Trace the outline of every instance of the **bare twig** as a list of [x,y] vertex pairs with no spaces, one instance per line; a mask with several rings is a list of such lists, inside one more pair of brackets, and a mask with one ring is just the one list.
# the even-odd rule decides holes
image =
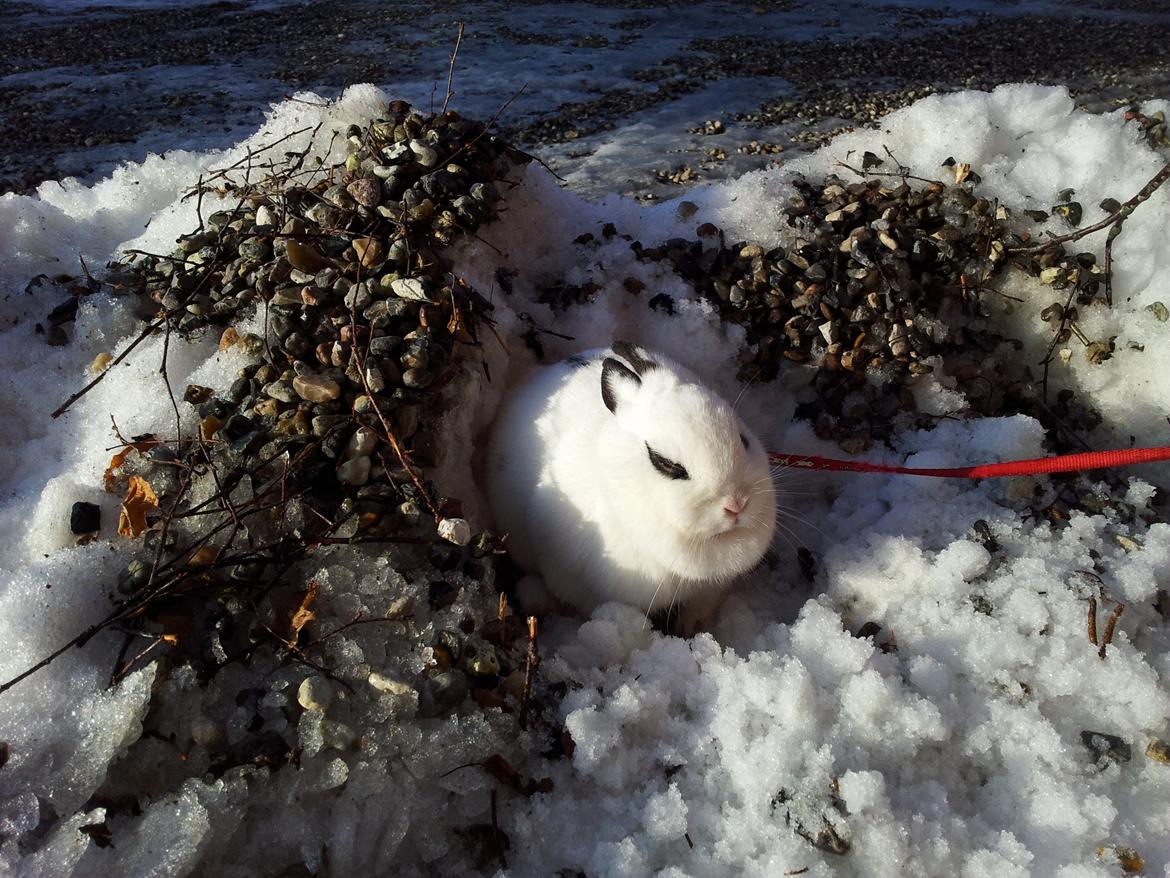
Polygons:
[[913,180],[929,184],[940,185],[946,185],[940,181],[901,172],[889,172],[859,169],[854,166],[839,160],[836,164],[847,169],[857,175],[863,177],[868,177],[872,176],[881,177],[893,177],[904,180]]
[[1040,252],[1056,245],[1078,240],[1098,231],[1124,222],[1138,206],[1150,197],[1170,176],[1170,161],[1160,171],[1143,186],[1141,190],[1126,202],[1116,211],[1097,223],[1071,233],[1050,238],[1039,244],[1010,248],[1006,252],[1010,255],[1015,254]]
[[455,158],[468,150],[487,134],[495,123],[509,106],[527,89],[527,83],[524,83],[512,96],[508,98],[484,125],[480,133],[463,145],[448,157],[447,162],[454,161]]
[[1097,622],[1097,599],[1091,595],[1088,599],[1087,630],[1089,642],[1093,645],[1098,645]]
[[450,100],[455,95],[452,86],[456,60],[464,33],[465,27],[465,23],[460,21],[455,46],[450,58],[449,72],[448,76],[446,94],[441,108],[440,115],[446,114]]
[[1105,630],[1099,648],[1098,655],[1101,660],[1105,660],[1107,647],[1111,644],[1113,638],[1116,625],[1125,607],[1124,603],[1119,603],[1111,613],[1106,622]]
[[114,367],[123,360],[143,341],[163,326],[170,314],[148,324],[133,341],[128,344],[108,365],[104,370],[83,387],[74,393],[63,403],[50,414],[53,419],[57,418],[70,408],[76,401],[82,397],[111,373]]
[[525,663],[525,674],[521,700],[521,705],[518,723],[521,729],[526,730],[531,696],[531,690],[534,672],[539,664],[539,658],[537,650],[537,644],[538,622],[536,616],[528,616],[528,646]]

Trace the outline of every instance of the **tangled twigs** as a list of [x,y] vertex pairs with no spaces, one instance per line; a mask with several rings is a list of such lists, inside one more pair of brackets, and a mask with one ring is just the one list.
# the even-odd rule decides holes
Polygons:
[[1007,254],[1012,255],[1040,252],[1052,246],[1078,240],[1113,225],[1116,230],[1112,233],[1111,238],[1116,237],[1120,230],[1120,226],[1140,204],[1147,200],[1170,176],[1170,161],[1160,171],[1143,186],[1141,190],[1104,219],[1092,225],[1064,235],[1051,237],[1038,244],[1007,248]]
[[[353,354],[367,398],[383,429],[383,438],[394,452],[400,464],[406,471],[437,526],[442,517],[437,506],[414,469],[383,412],[376,402],[377,397],[370,386],[365,363],[358,353],[359,346],[355,344],[353,348]],[[351,324],[356,338],[357,326],[356,317],[351,310]]]
[[1039,252],[1053,245],[1078,240],[1104,228],[1124,222],[1140,204],[1149,198],[1170,176],[1170,161],[1153,178],[1145,184],[1139,192],[1104,219],[1093,225],[1065,235],[1052,237],[1039,244],[1008,249],[1009,254]]

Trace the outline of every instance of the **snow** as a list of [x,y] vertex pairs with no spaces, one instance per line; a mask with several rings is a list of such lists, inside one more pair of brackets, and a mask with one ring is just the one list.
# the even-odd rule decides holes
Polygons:
[[[1142,755],[1149,738],[1168,736],[1170,637],[1154,602],[1170,585],[1170,526],[1076,512],[1064,528],[1021,515],[1042,478],[967,483],[888,476],[781,473],[780,491],[789,513],[776,543],[780,565],[762,568],[735,587],[708,631],[686,641],[649,630],[641,609],[607,603],[589,619],[551,618],[542,623],[542,680],[566,686],[558,713],[575,746],[571,759],[524,761],[548,743],[516,730],[514,717],[467,704],[451,717],[420,720],[410,679],[431,657],[405,634],[415,624],[432,636],[495,600],[467,581],[457,604],[432,618],[408,607],[419,586],[400,556],[347,548],[316,557],[324,624],[403,609],[395,629],[356,628],[332,640],[324,660],[356,685],[329,698],[306,667],[232,665],[206,684],[184,670],[146,668],[107,689],[119,638],[99,635],[0,697],[0,736],[12,754],[0,773],[0,838],[0,864],[20,875],[251,875],[303,862],[313,874],[495,874],[497,862],[478,863],[456,831],[487,822],[491,779],[475,766],[494,753],[553,781],[552,791],[527,797],[501,790],[498,822],[510,839],[507,874],[669,875],[956,876],[1118,876],[1114,847],[1138,850],[1150,875],[1170,875],[1168,767]],[[662,265],[637,262],[623,233],[648,245],[712,221],[737,239],[774,244],[789,238],[778,208],[796,173],[815,179],[865,151],[888,149],[919,176],[938,177],[949,155],[981,174],[980,193],[1014,209],[1050,206],[1070,186],[1094,223],[1102,197],[1129,198],[1165,163],[1120,116],[1078,113],[1064,89],[1015,85],[926,99],[785,166],[690,191],[691,217],[674,202],[645,207],[614,197],[591,204],[530,164],[502,219],[457,254],[467,280],[493,299],[501,338],[518,336],[520,313],[573,339],[541,336],[549,358],[628,337],[690,364],[732,398],[739,335]],[[75,548],[63,524],[75,499],[100,501],[107,530],[117,508],[100,490],[114,419],[125,434],[174,430],[174,415],[157,373],[163,340],[151,338],[59,421],[48,413],[83,381],[95,354],[120,350],[137,327],[124,299],[90,298],[80,312],[72,345],[49,348],[31,328],[64,294],[31,277],[99,266],[120,248],[160,249],[193,224],[195,204],[180,197],[203,174],[277,137],[324,122],[324,131],[369,118],[386,95],[360,85],[330,108],[286,101],[248,141],[221,152],[171,152],[120,168],[95,185],[45,183],[34,197],[0,197],[0,344],[7,353],[0,389],[0,503],[0,681],[7,680],[101,618],[126,552],[109,540]],[[1083,309],[1081,325],[1092,338],[1117,336],[1114,358],[1093,366],[1077,350],[1053,377],[1093,402],[1107,420],[1100,441],[1164,443],[1170,347],[1148,304],[1170,301],[1169,194],[1161,189],[1132,215],[1115,247],[1115,308]],[[934,430],[904,433],[873,458],[931,467],[1043,454],[1040,425],[1022,417],[940,421]],[[474,528],[484,520],[473,479],[474,438],[490,421],[504,384],[533,366],[519,343],[487,348],[493,383],[476,370],[464,376],[450,432],[465,439],[445,451],[437,481],[466,499]],[[793,395],[808,376],[796,368],[745,393],[739,409],[773,449],[834,453],[792,418]],[[255,712],[302,741],[300,765],[215,775],[203,744],[240,741]],[[1051,336],[1036,314],[1053,294],[1036,281],[1013,278],[994,316],[1038,360]],[[171,383],[229,383],[241,362],[204,341],[170,343]],[[110,817],[115,847],[99,849],[79,827],[102,821],[107,804],[89,799],[98,790],[146,793],[142,815]],[[1104,661],[1085,637],[1087,598],[1105,598],[1127,604]],[[555,313],[534,300],[539,285],[556,280],[601,285],[593,304]],[[1096,764],[1080,738],[1086,729],[1119,736],[1133,748],[1130,762]],[[1170,473],[1154,466],[1132,475],[1127,500],[1141,511]],[[677,299],[675,316],[652,311],[622,287],[629,276]],[[922,402],[946,413],[961,401],[956,390],[936,383],[917,389]],[[821,562],[815,583],[805,583],[794,565],[793,543],[807,546]],[[175,741],[139,738],[154,687],[158,728]],[[620,235],[591,249],[571,243],[609,221]],[[494,284],[498,267],[517,271],[511,297]],[[259,685],[256,705],[236,704],[234,693]],[[974,526],[985,521],[999,548],[985,547]],[[296,705],[302,685],[316,697],[307,711]],[[833,854],[826,826],[849,851]],[[1101,256],[1101,234],[1081,244]],[[38,824],[49,801],[59,818]]]

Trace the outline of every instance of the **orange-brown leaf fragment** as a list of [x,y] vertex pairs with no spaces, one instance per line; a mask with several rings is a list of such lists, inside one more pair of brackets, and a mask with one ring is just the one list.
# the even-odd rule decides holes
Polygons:
[[200,424],[200,435],[203,441],[210,441],[223,425],[222,421],[214,415],[208,415]]
[[316,613],[311,607],[315,599],[318,588],[317,580],[310,580],[305,594],[298,608],[291,618],[289,626],[290,630],[289,645],[295,645],[301,629],[316,617]]
[[158,498],[150,484],[140,476],[134,475],[130,477],[126,496],[123,501],[119,520],[118,533],[123,536],[134,537],[142,533],[147,527],[147,515],[158,509]]
[[204,545],[194,552],[191,556],[188,563],[192,566],[205,566],[213,564],[218,558],[220,553],[219,549],[208,545]]
[[144,452],[160,444],[158,439],[151,437],[138,442],[134,442],[127,445],[120,451],[113,456],[104,474],[103,479],[105,490],[110,493],[117,493],[118,475],[117,471],[122,465],[132,451]]

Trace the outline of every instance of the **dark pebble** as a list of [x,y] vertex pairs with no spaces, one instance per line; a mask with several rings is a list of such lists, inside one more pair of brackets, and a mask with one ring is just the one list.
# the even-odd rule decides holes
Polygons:
[[[434,610],[444,609],[452,604],[458,596],[459,589],[447,582],[440,580],[429,582],[428,591],[428,602]],[[451,569],[451,567],[443,567],[439,569]],[[458,551],[455,555],[457,563],[458,557]]]
[[89,534],[100,530],[100,507],[95,504],[84,501],[79,501],[74,503],[71,510],[70,521],[71,532],[76,535]]
[[1130,745],[1118,736],[1102,732],[1086,730],[1080,733],[1081,741],[1094,757],[1096,763],[1099,768],[1104,768],[1111,763],[1119,765],[1130,761],[1132,757],[1132,751]]
[[420,689],[419,696],[418,716],[425,718],[436,718],[449,714],[463,702],[469,691],[467,676],[460,670],[444,671],[428,678]]

